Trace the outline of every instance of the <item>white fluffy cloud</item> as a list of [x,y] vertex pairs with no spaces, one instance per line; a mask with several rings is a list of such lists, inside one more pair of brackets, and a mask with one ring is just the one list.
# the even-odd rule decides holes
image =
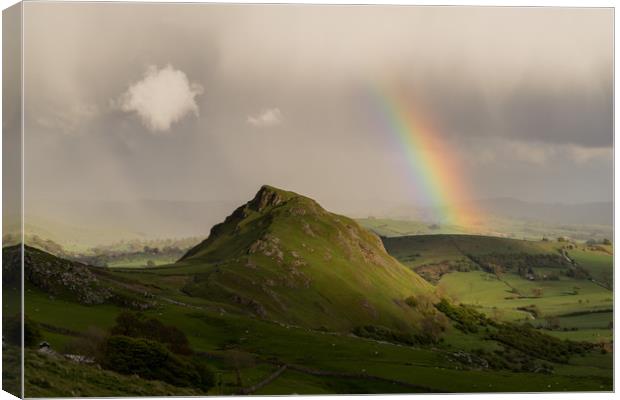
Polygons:
[[273,126],[281,124],[283,117],[281,111],[277,108],[269,108],[271,109],[266,109],[255,115],[251,115],[247,117],[247,123],[254,126]]
[[203,93],[203,87],[196,83],[190,83],[187,76],[183,71],[176,69],[169,64],[160,69],[156,66],[149,66],[142,79],[130,85],[126,92],[122,94],[116,103],[119,108],[127,113],[135,112],[147,128],[153,132],[164,132],[169,131],[172,124],[179,121],[189,114],[199,115],[199,109],[195,98]]

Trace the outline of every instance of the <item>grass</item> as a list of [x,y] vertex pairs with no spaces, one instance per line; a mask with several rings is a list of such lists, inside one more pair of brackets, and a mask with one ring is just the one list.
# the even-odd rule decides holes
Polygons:
[[[358,325],[377,324],[400,330],[415,330],[420,315],[410,307],[404,307],[398,303],[410,296],[431,292],[431,285],[385,253],[378,238],[362,228],[354,220],[325,211],[313,200],[286,192],[269,189],[262,198],[237,210],[226,222],[213,228],[216,234],[189,252],[187,257],[171,268],[159,268],[151,270],[154,274],[197,273],[196,277],[183,290],[190,295],[236,306],[240,311],[295,325],[341,331],[349,331]],[[282,202],[269,203],[270,196],[277,196]]]
[[[271,369],[262,367],[267,359],[330,371],[366,373],[391,379],[398,379],[442,392],[509,391],[529,391],[548,390],[549,378],[539,374],[517,374],[491,370],[481,371],[458,369],[458,365],[448,362],[446,357],[449,352],[459,349],[493,348],[493,344],[475,335],[465,335],[453,328],[446,337],[446,342],[437,349],[417,348],[377,342],[343,335],[319,332],[300,327],[284,326],[269,322],[228,313],[222,314],[172,305],[163,305],[158,309],[146,312],[169,324],[173,324],[186,332],[194,349],[212,354],[216,365],[226,384],[223,389],[230,392],[235,382],[235,375],[231,369],[219,361],[219,357],[225,357],[229,349],[241,350],[252,354],[257,363],[242,368],[241,375],[246,385],[253,383],[268,375]],[[360,382],[352,382],[348,379],[323,379],[288,372],[261,390],[259,394],[277,394],[290,393],[296,382],[303,382],[294,393],[333,393],[338,390],[345,392],[353,391],[355,387],[368,393],[389,392],[384,386]],[[600,390],[600,386],[610,389],[611,379],[599,370],[592,377],[586,373],[589,369],[583,369],[580,376],[556,374],[554,387],[559,390]],[[72,303],[53,302],[47,310],[50,315],[36,314],[33,318],[41,322],[64,315],[80,315],[83,306]],[[105,306],[86,306],[92,315],[107,318],[114,313]],[[44,331],[44,338],[54,345],[62,341],[56,336]],[[92,324],[89,320],[78,324],[72,321],[72,327],[85,329]],[[88,388],[83,393],[102,395],[108,392]],[[46,299],[44,295],[30,292],[32,298]],[[37,301],[29,303],[31,308]],[[63,318],[57,324],[65,323]]]
[[[76,331],[84,331],[91,326],[95,326],[107,329],[114,325],[114,321],[119,311],[118,307],[106,304],[95,306],[88,306],[60,299],[52,299],[47,295],[31,287],[27,287],[25,295],[25,313],[31,318],[39,322]],[[70,310],[70,312],[63,312],[63,310]]]
[[530,220],[520,220],[508,218],[489,217],[481,224],[473,228],[453,225],[434,224],[413,219],[402,219],[374,218],[373,217],[358,219],[359,223],[366,228],[371,230],[384,237],[393,237],[413,235],[446,234],[475,234],[529,240],[539,240],[544,237],[551,238],[566,237],[581,241],[593,239],[600,240],[613,237],[613,230],[611,225],[597,225],[593,224],[583,225],[560,224],[546,223]]
[[[348,218],[326,212],[312,200],[269,188],[214,230],[214,236],[195,248],[179,263],[142,269],[133,265],[96,271],[98,280],[135,294],[147,291],[158,305],[143,312],[185,332],[193,350],[210,362],[221,382],[209,394],[237,394],[239,376],[244,387],[260,382],[283,364],[323,371],[323,377],[290,369],[256,393],[265,395],[274,394],[448,392],[596,391],[612,389],[612,354],[588,353],[584,356],[570,355],[566,364],[550,363],[555,373],[511,372],[507,369],[480,368],[453,359],[454,352],[503,351],[505,347],[487,333],[491,324],[466,335],[447,319],[442,340],[432,345],[408,346],[361,338],[350,334],[352,328],[362,325],[384,326],[395,331],[418,332],[423,311],[402,301],[410,296],[438,300],[442,295],[472,306],[493,319],[522,322],[545,322],[545,316],[558,317],[560,327],[578,330],[537,331],[561,337],[595,341],[611,331],[603,325],[611,317],[612,293],[593,282],[561,276],[557,281],[529,281],[513,273],[493,274],[480,270],[447,273],[433,286],[383,252],[379,240]],[[90,367],[29,353],[26,375],[27,396],[80,396],[192,394],[167,385],[112,374]],[[468,255],[503,254],[557,254],[563,244],[556,242],[529,241],[468,235],[430,235],[385,240],[385,248],[411,268],[447,260],[472,262]],[[111,303],[86,306],[73,299],[55,298],[27,284],[26,316],[43,325],[42,336],[59,351],[78,334],[94,326],[107,331],[122,308]],[[519,309],[533,304],[541,311],[538,317]],[[236,353],[245,355],[243,363],[235,365]],[[5,300],[16,294],[8,291]],[[534,289],[543,289],[534,297]]]
[[394,237],[412,235],[468,233],[467,229],[453,225],[440,225],[413,220],[401,220],[381,218],[362,218],[355,220],[361,225],[367,229],[371,230],[381,236],[388,237]]
[[[25,350],[25,397],[75,397],[154,396],[194,396],[205,395],[201,391],[189,388],[181,388],[172,386],[162,382],[145,380],[135,376],[126,376],[92,366],[74,363],[65,359],[61,356],[53,356],[38,353],[32,350]],[[18,351],[16,347],[13,351]]]
[[167,265],[175,262],[178,258],[167,256],[141,255],[143,256],[116,260],[112,262],[108,263],[108,267],[113,268],[143,268],[147,266],[147,262],[151,261],[157,266]]
[[607,252],[581,249],[575,249],[568,252],[570,257],[587,270],[591,274],[593,278],[607,286],[613,289],[613,256]]
[[[610,310],[613,306],[613,300],[608,290],[588,281],[562,277],[559,281],[550,281],[536,282],[528,281],[514,274],[506,274],[499,278],[492,274],[480,271],[472,272],[454,272],[442,277],[438,285],[444,292],[459,302],[476,306],[489,315],[500,314],[502,319],[509,320],[531,320],[530,314],[517,308],[533,305],[539,308],[543,316],[552,316],[570,313],[603,310]],[[542,297],[533,297],[532,293],[535,288],[542,288]],[[529,297],[519,298],[512,292],[512,288]],[[568,294],[574,292],[574,287],[579,287],[578,294]]]

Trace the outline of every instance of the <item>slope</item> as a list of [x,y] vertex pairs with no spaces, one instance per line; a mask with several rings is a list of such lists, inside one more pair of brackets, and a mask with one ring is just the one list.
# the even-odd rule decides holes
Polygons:
[[237,209],[221,223],[213,227],[207,239],[189,251],[178,263],[178,267],[200,267],[193,279],[183,290],[188,294],[235,305],[259,317],[295,325],[332,330],[349,330],[357,326],[369,324],[386,326],[394,329],[410,331],[417,327],[421,316],[419,311],[403,302],[409,296],[432,296],[432,287],[415,273],[406,268],[388,254],[377,236],[361,227],[351,219],[328,212],[312,199],[290,192],[264,185],[252,200]]

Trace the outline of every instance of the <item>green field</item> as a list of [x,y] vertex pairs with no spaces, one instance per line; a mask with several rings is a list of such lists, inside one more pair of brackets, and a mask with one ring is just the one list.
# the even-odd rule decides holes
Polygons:
[[565,237],[584,242],[591,239],[599,241],[613,236],[612,226],[608,225],[578,225],[545,223],[529,220],[523,220],[488,216],[483,224],[473,227],[467,227],[449,224],[439,224],[404,218],[361,218],[357,220],[361,225],[385,237],[393,237],[415,235],[448,234],[475,234],[529,240],[539,240],[544,237],[551,238]]
[[587,250],[586,246],[582,246],[584,247],[568,251],[570,257],[589,271],[596,280],[606,286],[613,288],[613,270],[609,267],[613,262],[613,256],[610,251],[609,253],[603,251]]
[[[25,313],[56,353],[51,355],[36,353],[36,343],[27,352],[25,377],[26,396],[66,396],[234,394],[439,393],[471,392],[612,391],[613,292],[597,280],[612,269],[612,249],[589,247],[565,241],[531,241],[474,235],[416,235],[380,239],[350,219],[326,211],[310,198],[264,186],[254,199],[237,209],[221,224],[214,226],[210,237],[193,248],[177,263],[141,268],[142,260],[109,267],[92,267],[27,247]],[[180,374],[198,364],[183,364],[200,358],[214,372],[212,385],[202,386],[162,374],[155,376],[180,386],[145,379],[150,369],[128,384],[134,370],[118,370],[95,350],[101,367],[66,360],[62,354],[84,349],[84,338],[95,338],[109,345],[111,336],[142,350],[136,357],[120,352],[121,360],[140,361],[147,354],[158,354],[158,362],[170,362]],[[4,304],[16,304],[20,293],[9,286],[20,266],[17,247],[3,249],[5,279]],[[145,332],[117,331],[128,310],[138,311],[148,324]],[[150,335],[162,331],[189,349],[182,355],[175,355]],[[80,381],[73,387],[67,376]],[[133,317],[132,330],[141,324]]]
[[[472,305],[490,317],[505,321],[526,322],[542,328],[549,328],[551,324],[554,329],[545,329],[549,334],[562,338],[597,342],[610,340],[613,335],[612,324],[613,292],[601,284],[604,276],[612,276],[613,260],[610,247],[593,249],[583,245],[572,245],[573,249],[568,251],[569,257],[593,275],[591,279],[577,279],[560,274],[557,280],[529,280],[509,271],[497,274],[478,268],[467,272],[452,271],[442,276],[436,284],[439,290],[457,302]],[[442,262],[467,261],[473,262],[469,257],[495,253],[509,255],[516,253],[534,255],[558,254],[566,246],[566,242],[548,241],[525,241],[512,239],[453,235],[427,235],[421,236],[390,238],[385,240],[387,250],[409,267],[416,269]],[[553,271],[553,268],[539,268],[533,263],[533,270],[545,272]],[[538,316],[531,313],[534,306]]]
[[156,266],[160,266],[174,263],[177,259],[175,257],[165,256],[154,256],[150,255],[148,256],[134,257],[123,259],[116,260],[108,263],[108,267],[113,268],[143,268],[147,266],[147,262],[152,261]]
[[[455,349],[461,347],[464,335],[453,329],[445,345],[432,349],[405,347],[388,343],[381,343],[341,334],[331,334],[240,317],[227,313],[223,314],[181,306],[163,305],[157,310],[147,312],[163,321],[179,327],[188,334],[193,349],[224,357],[230,346],[251,353],[256,361],[241,370],[243,381],[247,385],[257,382],[269,375],[273,368],[270,363],[274,361],[334,372],[358,372],[419,385],[419,391],[458,392],[499,391],[548,391],[549,380],[545,375],[526,373],[510,373],[488,370],[481,371],[464,369],[458,364],[448,362],[447,356]],[[82,306],[66,303],[59,300],[49,301],[47,308],[41,308],[46,295],[29,292],[25,313],[36,320],[62,326],[69,326],[77,330],[84,329],[94,324],[109,325],[114,314],[121,311],[107,306],[90,306],[87,314]],[[257,394],[330,393],[340,390],[344,392],[385,393],[390,392],[385,384],[374,385],[350,378],[320,378],[297,372],[288,372],[260,390]],[[609,371],[610,365],[591,371],[581,365],[578,357],[568,365],[567,374],[555,373],[552,385],[553,390],[610,390],[611,378],[605,371]],[[57,383],[58,369],[26,369],[27,395],[33,396],[39,393],[66,393],[67,383]],[[225,383],[224,392],[234,391],[235,373],[216,360],[214,362]],[[53,348],[60,349],[74,338],[44,331],[44,338],[51,343]],[[105,395],[121,388],[100,389],[98,384],[81,386],[80,395]],[[488,343],[469,334],[469,348],[489,347]],[[42,391],[37,385],[42,379],[51,382],[56,391]],[[188,393],[181,388],[167,388],[168,392],[179,395]],[[83,375],[100,373],[88,367],[80,367]],[[402,388],[396,385],[394,391],[416,392],[409,387]],[[158,393],[143,387],[143,393]],[[214,388],[209,394],[217,394],[221,388]],[[611,360],[612,355],[608,354],[600,357]],[[559,364],[557,368],[567,368]]]

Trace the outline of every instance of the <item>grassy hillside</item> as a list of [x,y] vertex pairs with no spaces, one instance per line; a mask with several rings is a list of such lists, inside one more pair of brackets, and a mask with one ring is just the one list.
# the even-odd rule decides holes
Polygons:
[[[61,355],[47,355],[29,349],[25,351],[25,358],[24,365],[26,373],[25,380],[25,395],[30,398],[37,397],[113,397],[120,396],[124,397],[157,396],[198,396],[205,394],[199,390],[172,386],[163,382],[146,380],[136,376],[125,376],[93,366],[77,363],[66,359]],[[19,348],[4,348],[5,352],[17,353]]]
[[192,271],[200,272],[182,289],[193,296],[214,299],[243,308],[260,317],[313,328],[323,327],[332,330],[348,330],[358,325],[376,324],[404,330],[416,329],[420,314],[403,303],[406,298],[413,295],[431,294],[431,286],[418,276],[387,254],[379,238],[348,218],[327,212],[311,199],[292,193],[265,186],[259,191],[254,199],[239,208],[222,223],[213,228],[208,239],[189,251],[173,269],[158,269],[155,273],[164,274]]
[[[116,280],[103,268],[90,266],[82,263],[61,258],[32,247],[24,246],[24,286],[37,288],[47,293],[52,297],[75,302],[86,305],[111,303],[134,309],[146,309],[156,306],[145,294],[144,287],[137,282]],[[21,260],[20,255],[20,245],[3,247],[3,282],[8,283],[20,281]]]
[[439,292],[459,302],[473,306],[491,317],[506,321],[529,322],[558,337],[598,342],[612,340],[612,322],[613,292],[602,282],[610,282],[613,270],[613,259],[610,248],[554,241],[528,241],[493,237],[458,235],[427,235],[383,239],[386,249],[402,262],[436,285]]
[[[25,313],[59,357],[26,351],[26,396],[201,395],[193,386],[182,388],[133,376],[131,367],[120,375],[99,367],[67,361],[62,353],[81,354],[86,339],[108,340],[128,310],[140,310],[141,318],[157,321],[147,327],[169,326],[186,338],[191,359],[203,360],[214,373],[215,383],[206,394],[429,393],[433,392],[612,391],[613,356],[611,342],[612,292],[592,276],[612,267],[597,253],[612,254],[611,246],[576,246],[570,242],[530,241],[467,235],[432,235],[384,239],[385,246],[379,238],[347,218],[327,212],[310,198],[264,186],[251,201],[235,210],[224,222],[214,227],[209,237],[191,250],[176,264],[153,267],[111,268],[96,267],[69,261],[26,246]],[[14,248],[4,248],[3,272],[8,281],[19,266]],[[19,289],[6,284],[2,295],[6,313],[20,298]],[[151,354],[157,346],[149,345],[138,355]],[[165,360],[190,360],[174,354]],[[582,252],[590,262],[575,261]],[[114,367],[101,361],[102,368]]]
[[[306,373],[290,368],[255,394],[385,393],[393,391],[404,392],[437,392],[610,390],[612,355],[594,352],[584,356],[573,356],[568,364],[549,363],[556,371],[552,374],[510,371],[471,364],[465,359],[458,358],[460,354],[473,354],[477,351],[502,351],[503,347],[496,342],[486,340],[484,330],[474,334],[465,334],[455,328],[450,328],[444,342],[433,346],[406,346],[330,332],[324,332],[259,320],[212,308],[209,302],[196,299],[194,304],[161,302],[161,307],[144,313],[181,328],[187,335],[194,351],[203,353],[216,369],[221,382],[208,394],[237,393],[237,367],[244,387],[249,387],[262,381],[284,364],[306,368]],[[112,305],[87,306],[60,300],[52,300],[37,289],[31,289],[26,300],[26,312],[29,317],[45,325],[42,336],[59,352],[75,339],[72,332],[84,332],[94,325],[108,329],[122,308]],[[119,375],[108,374],[89,366],[63,363],[60,367],[54,362],[37,356],[36,364],[28,363],[26,370],[26,392],[48,397],[69,390],[67,376],[78,377],[85,382],[79,388],[81,395],[103,396],[122,389],[109,381]],[[127,387],[127,396],[139,390],[141,394],[159,395],[166,390],[178,390],[170,387],[162,389],[153,383],[129,377],[135,385]],[[173,296],[173,290],[164,290],[155,295],[163,297]],[[388,381],[375,381],[363,376],[383,378]],[[325,373],[318,375],[307,373],[308,369]],[[58,327],[71,328],[61,332]],[[178,300],[190,300],[179,295]],[[67,372],[72,375],[56,376]]]
[[413,219],[383,218],[363,218],[357,220],[362,226],[384,237],[390,237],[414,235],[445,234],[476,234],[521,239],[538,240],[544,237],[552,238],[565,237],[581,241],[610,239],[613,235],[612,225],[552,223],[538,221],[534,219],[520,219],[487,215],[481,224],[472,228],[468,227],[446,224],[440,224]]

